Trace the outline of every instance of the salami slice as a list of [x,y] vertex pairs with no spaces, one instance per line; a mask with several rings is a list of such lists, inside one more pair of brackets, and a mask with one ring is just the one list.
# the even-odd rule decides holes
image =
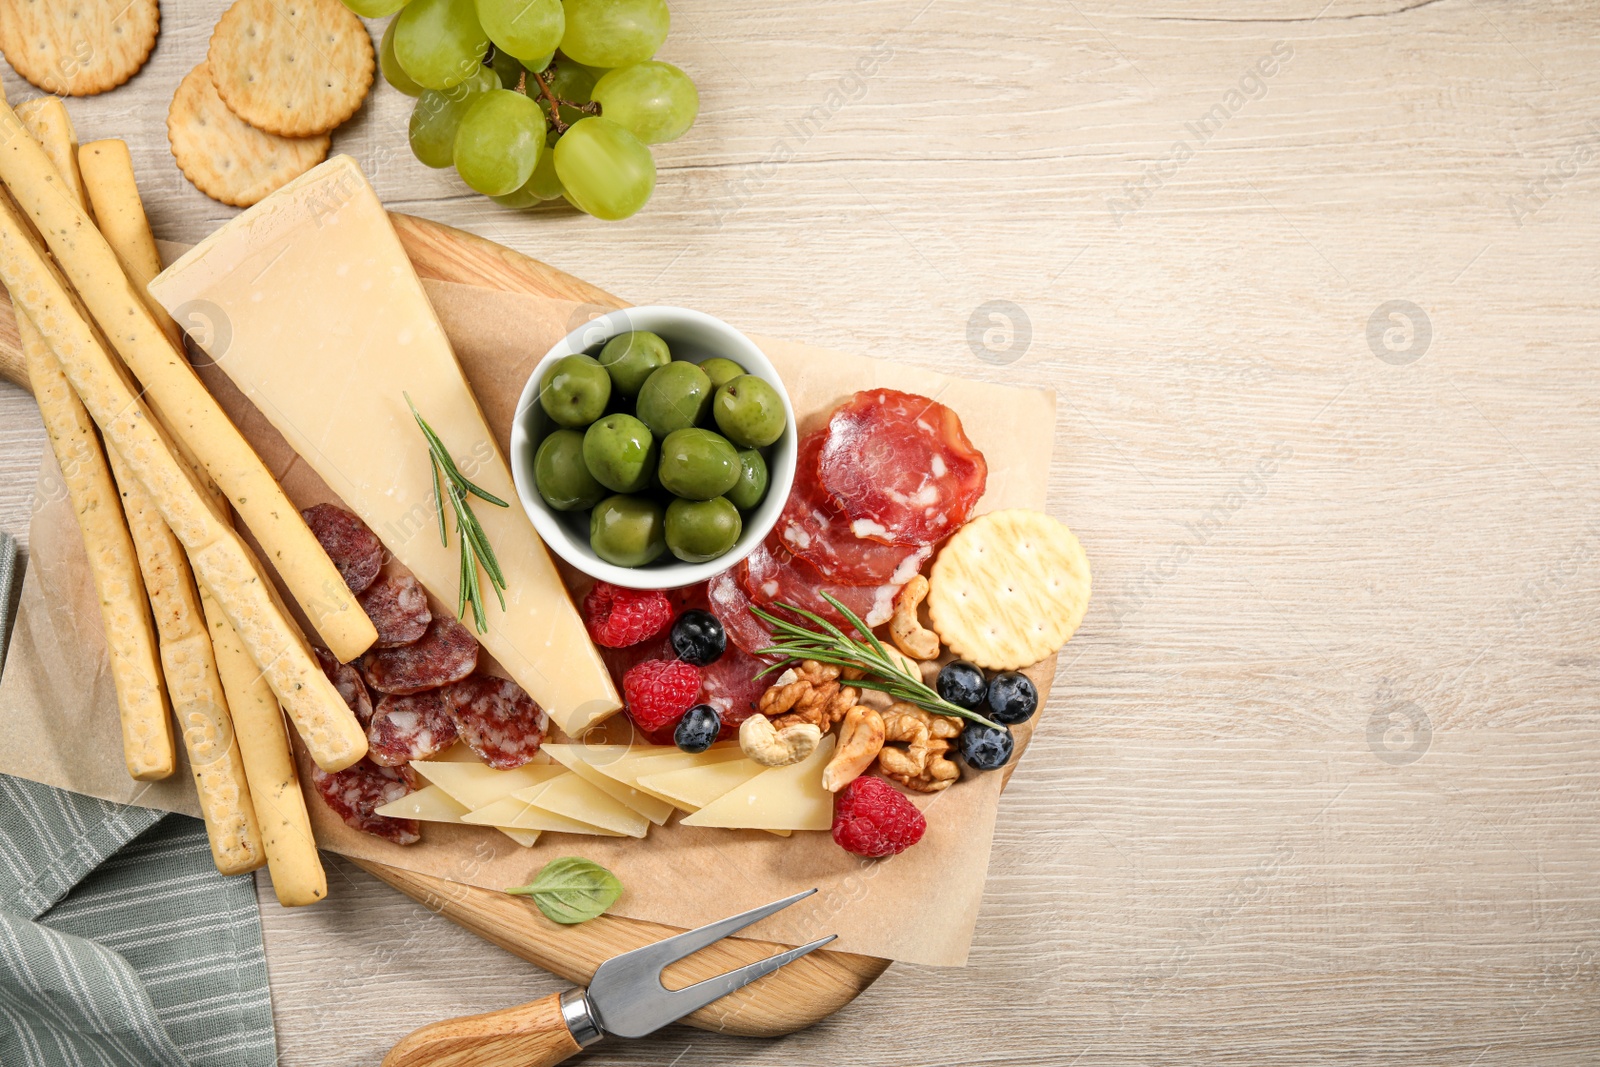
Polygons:
[[348,768],[332,774],[314,766],[312,772],[313,785],[332,811],[353,829],[385,839],[399,845],[410,845],[420,840],[420,826],[416,820],[390,818],[374,814],[376,809],[408,794],[412,789],[395,769],[379,766],[366,758]]
[[987,463],[967,437],[954,411],[926,397],[882,389],[860,392],[833,413],[818,459],[819,486],[850,519],[850,529],[856,536],[890,544],[923,545],[933,544],[961,527],[984,491]]
[[881,625],[892,617],[894,600],[901,586],[893,584],[874,586],[848,586],[828,582],[807,562],[762,544],[739,565],[739,581],[752,601],[761,605],[784,603],[804,609],[842,626],[847,625],[847,619],[821,596],[826,591],[871,627]]
[[384,696],[378,703],[368,730],[368,758],[381,766],[396,767],[417,759],[425,759],[449,747],[457,738],[458,730],[445,689],[431,689],[416,694]]
[[314,650],[321,668],[364,728],[369,724],[373,715],[373,707],[369,692],[358,670],[350,664],[342,664],[330,653],[320,648]]
[[779,547],[810,564],[827,581],[843,585],[903,584],[919,571],[933,552],[931,546],[887,544],[855,535],[850,519],[819,485],[818,461],[829,432],[824,428],[807,435],[798,446],[797,472],[789,497],[773,530],[774,548]]
[[739,726],[756,711],[757,702],[772,682],[772,675],[757,679],[757,675],[768,666],[767,662],[752,656],[733,646],[724,655],[704,669],[700,700],[717,709],[722,725],[720,738],[725,740],[737,736]]
[[519,685],[509,680],[485,675],[476,675],[456,683],[443,692],[460,736],[488,766],[504,770],[521,766],[531,761],[538,752],[549,726],[548,716]]
[[761,620],[750,613],[751,599],[737,577],[742,568],[742,564],[711,578],[707,587],[709,609],[722,623],[730,643],[746,653],[752,654],[773,644],[772,634]]
[[358,594],[368,588],[377,576],[383,562],[384,550],[381,542],[359,517],[345,509],[333,504],[318,504],[303,511],[302,516],[352,592]]
[[373,623],[378,633],[374,648],[392,648],[412,643],[422,637],[432,618],[424,588],[412,576],[391,574],[381,577],[358,596],[358,602]]
[[411,644],[366,653],[360,661],[362,675],[373,690],[393,695],[407,695],[448,685],[470,675],[477,664],[478,646],[470,631],[452,616],[439,616],[432,619],[422,637]]

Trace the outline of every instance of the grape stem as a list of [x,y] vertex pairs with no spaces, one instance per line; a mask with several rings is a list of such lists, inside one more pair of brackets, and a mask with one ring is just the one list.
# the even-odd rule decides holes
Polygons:
[[[519,79],[518,91],[526,93],[526,78],[531,75],[550,106],[550,120],[557,134],[564,134],[569,127],[560,117],[560,107],[565,106],[587,115],[599,115],[601,111],[600,105],[593,101],[583,104],[563,100],[556,96],[541,73],[525,71]],[[544,72],[548,73],[555,68],[553,63]]]

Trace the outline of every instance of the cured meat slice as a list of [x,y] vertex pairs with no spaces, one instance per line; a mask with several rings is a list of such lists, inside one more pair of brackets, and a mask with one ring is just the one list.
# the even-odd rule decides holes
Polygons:
[[421,840],[419,823],[415,820],[390,818],[374,814],[377,808],[405,796],[413,790],[396,769],[380,766],[365,758],[348,768],[332,774],[314,766],[312,776],[313,785],[332,811],[353,829],[385,839],[399,845],[409,845]]
[[537,753],[549,727],[548,716],[518,684],[506,679],[484,675],[475,675],[442,690],[460,736],[488,766],[503,770],[518,767],[530,762]]
[[708,608],[722,622],[730,644],[751,655],[774,644],[772,636],[764,623],[749,611],[752,601],[736,575],[744,569],[742,564],[712,578],[707,585]]
[[439,616],[432,619],[422,637],[412,644],[366,653],[360,661],[362,675],[373,690],[394,695],[406,695],[444,686],[466,677],[476,668],[479,647],[469,630],[453,617]]
[[302,516],[352,592],[359,595],[376,579],[383,561],[384,551],[381,541],[363,521],[353,513],[336,505],[323,503],[304,510]]
[[358,595],[358,602],[375,626],[378,636],[373,648],[391,648],[415,642],[423,636],[432,618],[424,589],[412,576],[392,574],[379,579]]
[[819,486],[850,519],[850,529],[856,536],[891,544],[929,545],[958,530],[984,492],[987,470],[983,455],[970,443],[955,412],[929,398],[882,389],[859,392],[833,413],[818,459]]
[[769,539],[778,547],[812,565],[824,579],[837,584],[869,586],[904,583],[917,573],[933,552],[931,546],[887,544],[855,535],[850,519],[819,485],[818,461],[829,432],[823,428],[805,436],[799,444],[796,476],[789,497]]
[[773,674],[757,679],[757,675],[768,666],[768,662],[752,656],[735,646],[728,648],[724,655],[704,669],[700,701],[716,708],[722,723],[719,738],[725,740],[737,736],[739,725],[756,712],[757,702],[772,682]]
[[872,628],[886,622],[892,617],[895,598],[901,586],[893,584],[874,586],[851,586],[829,583],[808,563],[785,553],[774,552],[764,543],[751,553],[739,566],[739,581],[752,601],[761,605],[784,603],[804,609],[842,626],[848,626],[845,617],[822,597],[824,592],[832,596]]
[[368,730],[368,758],[381,766],[396,767],[415,759],[425,759],[447,748],[456,741],[458,731],[445,690],[432,689],[415,694],[383,697],[378,703]]
[[318,648],[314,650],[321,668],[364,728],[370,723],[373,713],[373,707],[369,692],[358,670],[350,664],[342,664],[328,651]]

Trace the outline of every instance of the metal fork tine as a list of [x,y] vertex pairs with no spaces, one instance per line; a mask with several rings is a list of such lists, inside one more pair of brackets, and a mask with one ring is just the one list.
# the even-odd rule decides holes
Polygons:
[[700,1008],[777,970],[784,965],[836,940],[837,936],[831,934],[808,944],[784,951],[762,960],[735,969],[722,975],[708,979],[669,994],[673,1001],[672,1008],[681,1017]]

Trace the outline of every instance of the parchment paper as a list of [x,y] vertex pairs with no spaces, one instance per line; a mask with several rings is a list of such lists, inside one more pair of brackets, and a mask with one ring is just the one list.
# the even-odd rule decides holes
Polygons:
[[[787,839],[757,832],[656,826],[645,841],[545,834],[533,849],[524,849],[492,829],[425,823],[423,843],[404,848],[348,829],[309,787],[309,762],[301,751],[302,772],[318,843],[332,851],[496,890],[525,882],[545,863],[558,856],[580,854],[611,868],[626,887],[614,913],[681,926],[697,926],[713,914],[732,913],[816,885],[820,894],[750,929],[749,935],[795,944],[836,932],[836,949],[928,965],[964,965],[985,880],[1001,780],[1000,774],[970,775],[943,793],[916,799],[930,821],[922,843],[892,860],[866,861],[842,852],[825,833],[797,833]],[[132,782],[123,770],[117,714],[87,561],[70,504],[47,454],[31,531],[32,552],[0,696],[0,771],[111,800],[198,815],[186,767],[161,784]],[[755,340],[779,368],[805,429],[856,390],[884,386],[931,396],[954,408],[990,465],[989,483],[980,509],[1044,508],[1056,405],[1051,392],[956,379],[911,367],[757,336]],[[596,310],[561,301],[429,280],[426,287],[502,448],[509,448],[509,425],[521,387],[542,353]],[[336,498],[219,371],[201,366],[201,375],[300,507]],[[1035,681],[1050,684],[1043,664]]]

